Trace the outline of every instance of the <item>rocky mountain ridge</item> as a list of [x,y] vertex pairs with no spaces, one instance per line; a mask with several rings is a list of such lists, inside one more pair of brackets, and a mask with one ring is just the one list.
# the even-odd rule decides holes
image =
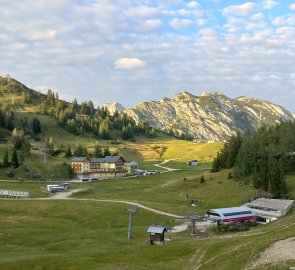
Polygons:
[[121,104],[117,102],[112,102],[114,103],[102,103],[104,104],[100,105],[100,108],[107,108],[110,114],[113,115],[117,110],[117,112],[121,112],[125,110],[125,109]]
[[210,140],[219,141],[224,140],[238,132],[252,131],[262,126],[269,126],[282,121],[295,120],[294,114],[280,106],[267,101],[246,97],[239,97],[232,99],[218,92],[205,92],[200,96],[196,96],[186,92],[181,92],[170,98],[164,98],[158,101],[143,102],[132,108],[124,111],[137,122],[142,121],[147,121],[152,126],[163,131],[167,132],[171,131],[179,135],[183,134],[188,135],[201,140]]

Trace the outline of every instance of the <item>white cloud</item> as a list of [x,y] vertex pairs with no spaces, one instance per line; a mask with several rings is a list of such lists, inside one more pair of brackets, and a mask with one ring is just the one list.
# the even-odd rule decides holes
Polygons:
[[178,14],[184,16],[191,15],[192,14],[191,10],[183,9],[179,9],[177,12]]
[[248,15],[254,11],[256,6],[256,4],[252,2],[247,2],[241,5],[231,5],[227,7],[223,10],[223,14],[226,16],[230,16],[231,15],[235,16],[235,15],[239,16],[243,16]]
[[145,64],[141,59],[137,58],[120,58],[115,61],[115,67],[118,69],[135,69],[143,67]]
[[263,8],[266,9],[271,9],[277,5],[278,3],[278,1],[270,0],[264,0],[262,4]]
[[189,27],[192,23],[192,20],[188,19],[186,19],[174,18],[170,23],[170,25],[174,28],[178,29],[185,28]]
[[131,17],[151,17],[157,15],[159,11],[158,10],[157,8],[147,6],[143,5],[139,6],[137,6],[128,8],[126,11],[127,15]]
[[22,50],[27,49],[27,44],[19,42],[15,42],[17,43],[12,43],[10,47],[11,47],[12,50]]
[[188,7],[193,9],[200,8],[200,4],[199,3],[195,1],[192,1],[188,3],[187,6]]
[[264,19],[264,14],[262,13],[257,13],[253,15],[252,15],[250,19],[256,21]]
[[198,36],[201,42],[205,43],[209,43],[207,44],[208,46],[212,43],[216,43],[215,42],[219,41],[219,39],[214,29],[210,28],[203,28],[205,29],[201,29],[198,33]]
[[54,39],[57,33],[57,31],[53,30],[29,30],[31,31],[27,31],[25,34],[26,37],[32,40],[49,40]]
[[146,25],[150,28],[157,28],[162,25],[162,21],[159,19],[149,19],[145,21]]
[[278,26],[294,26],[295,24],[295,16],[292,14],[288,16],[279,16],[275,18],[272,22],[273,25]]
[[196,23],[198,26],[202,26],[206,24],[207,20],[205,19],[199,18],[201,19],[197,19],[196,22]]
[[295,9],[295,3],[293,4],[292,4],[289,6],[290,10],[294,11]]
[[[182,89],[187,89],[197,95],[205,89],[215,89],[231,96],[244,95],[249,96],[254,95],[295,109],[294,100],[294,77],[295,19],[293,1],[278,1],[281,7],[274,10],[263,10],[263,0],[227,1],[209,1],[201,7],[197,1],[171,0],[156,1],[152,0],[96,0],[86,1],[54,0],[50,1],[36,0],[8,1],[1,7],[0,30],[0,46],[1,72],[9,74],[28,85],[40,85],[39,89],[56,89],[61,97],[71,100],[75,97],[80,101],[92,99],[96,105],[106,102],[118,101],[128,107],[144,100],[156,100],[166,96],[170,96]],[[225,24],[220,18],[220,8],[226,16]],[[126,70],[132,71],[135,76],[126,76]],[[127,89],[132,95],[132,99],[125,94]],[[281,92],[285,93],[286,99],[282,98]],[[226,3],[243,3],[231,5]]]

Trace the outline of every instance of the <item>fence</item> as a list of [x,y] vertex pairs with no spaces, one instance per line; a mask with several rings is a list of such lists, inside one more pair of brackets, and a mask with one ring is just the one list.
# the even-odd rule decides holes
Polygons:
[[13,198],[29,198],[29,192],[19,191],[10,190],[6,190],[0,189],[0,197]]

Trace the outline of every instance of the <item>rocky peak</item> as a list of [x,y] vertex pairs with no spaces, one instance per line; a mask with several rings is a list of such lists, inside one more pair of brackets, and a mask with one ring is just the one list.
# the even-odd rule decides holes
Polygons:
[[115,112],[116,111],[120,112],[125,110],[125,109],[120,103],[116,102],[112,103],[105,103],[100,106],[100,108],[107,108],[111,115],[113,115]]
[[213,140],[217,141],[224,140],[238,132],[252,131],[262,125],[268,126],[282,121],[293,120],[295,119],[292,114],[280,106],[258,99],[243,97],[232,99],[219,92],[205,92],[199,97],[183,91],[170,98],[164,98],[159,102],[145,102],[133,108],[126,110],[127,114],[135,119],[135,121],[145,121],[149,122],[151,126],[164,131],[172,131],[179,135],[184,134],[189,135],[202,140]]

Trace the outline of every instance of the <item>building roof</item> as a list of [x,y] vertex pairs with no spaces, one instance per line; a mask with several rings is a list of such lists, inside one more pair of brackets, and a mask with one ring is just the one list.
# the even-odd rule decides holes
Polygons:
[[129,164],[133,165],[137,165],[138,163],[135,161],[130,161]]
[[102,163],[106,161],[105,160],[104,158],[93,158],[92,157],[91,162],[98,162]]
[[157,233],[161,234],[165,231],[166,231],[168,230],[164,227],[160,226],[155,226],[151,225],[150,227],[149,225],[147,232],[150,233]]
[[255,210],[254,212],[253,209],[250,208],[245,206],[242,206],[238,207],[223,208],[215,209],[211,209],[206,212],[214,212],[221,216],[220,217],[224,218],[235,217],[237,218],[245,216],[256,216]]
[[275,199],[261,198],[259,198],[245,205],[251,207],[256,207],[269,208],[277,210],[286,209],[291,205],[294,204],[294,200]]
[[105,156],[104,160],[106,160],[103,162],[115,163],[121,158],[124,160],[121,156]]
[[85,160],[91,161],[90,160],[90,159],[86,157],[74,157],[70,160],[73,162],[76,161],[81,162]]
[[70,160],[73,162],[82,162],[86,160],[92,162],[109,163],[115,163],[121,158],[125,163],[126,161],[123,157],[119,156],[106,156],[103,158],[93,158],[91,159],[87,157],[75,157]]

